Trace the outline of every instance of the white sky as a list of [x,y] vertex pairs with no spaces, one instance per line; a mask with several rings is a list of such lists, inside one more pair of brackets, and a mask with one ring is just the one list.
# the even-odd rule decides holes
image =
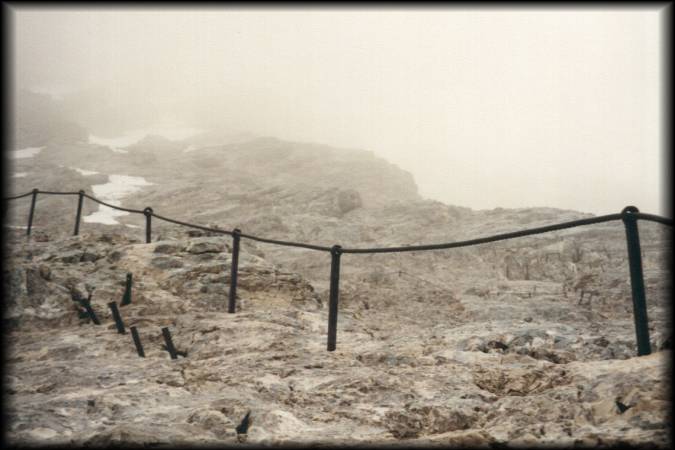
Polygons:
[[413,173],[422,195],[452,204],[475,208],[547,206],[606,214],[632,203],[645,212],[671,215],[666,200],[662,116],[662,12],[657,9],[454,9],[341,9],[226,10],[54,9],[15,9],[15,74],[17,86],[57,91],[103,85],[124,107],[160,116],[180,116],[187,113],[208,125],[330,145],[368,149]]

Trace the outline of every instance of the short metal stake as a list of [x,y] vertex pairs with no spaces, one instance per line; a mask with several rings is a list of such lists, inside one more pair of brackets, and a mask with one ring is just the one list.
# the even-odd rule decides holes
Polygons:
[[107,304],[110,308],[112,312],[113,318],[116,324],[117,330],[119,334],[124,334],[126,333],[124,324],[121,317],[116,303],[114,302],[112,302]]
[[145,357],[144,349],[143,349],[137,329],[135,326],[131,326],[130,329],[134,343],[138,353],[139,357]]
[[127,273],[126,278],[126,285],[122,300],[120,306],[125,306],[131,304],[131,300],[132,278],[132,273]]
[[163,329],[162,327],[162,332],[166,345],[166,349],[169,353],[171,357],[171,359],[177,359],[177,354],[176,350],[172,341],[171,335],[169,330],[168,327],[164,327]]
[[89,317],[95,325],[100,325],[101,323],[91,306],[90,302],[91,294],[87,300],[82,300],[79,302],[85,309]]

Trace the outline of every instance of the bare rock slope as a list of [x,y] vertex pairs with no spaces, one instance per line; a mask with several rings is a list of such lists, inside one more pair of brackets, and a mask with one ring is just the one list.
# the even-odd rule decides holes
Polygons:
[[[5,381],[9,440],[22,443],[127,444],[226,444],[239,442],[235,428],[250,409],[253,422],[246,436],[251,443],[387,443],[472,446],[545,444],[566,445],[670,444],[670,234],[659,224],[640,222],[652,355],[637,357],[623,224],[614,222],[447,251],[342,256],[337,351],[326,352],[327,307],[330,254],[242,240],[237,313],[227,314],[232,239],[153,220],[152,244],[143,243],[144,216],[125,215],[116,226],[82,223],[80,237],[72,235],[76,197],[40,196],[30,241],[22,229],[6,228],[5,283],[8,369]],[[19,160],[15,169],[29,174],[13,181],[9,195],[37,187],[47,190],[89,190],[112,174],[140,175],[153,184],[121,202],[126,207],[142,209],[146,206],[167,217],[274,238],[358,248],[456,241],[576,219],[589,214],[546,208],[470,210],[420,198],[411,175],[367,152],[253,137],[222,144],[206,136],[180,142],[150,136],[122,154],[86,142],[51,142],[31,161]],[[121,301],[127,272],[134,273],[133,304],[119,307],[126,326],[138,327],[147,357],[137,356],[130,334],[117,334],[107,303]],[[30,199],[20,199],[8,211],[8,225],[24,226]],[[173,361],[163,348],[162,327],[169,327],[177,348],[187,354]],[[94,325],[79,311],[77,299],[89,297],[102,325]],[[72,167],[103,173],[84,176]],[[87,200],[85,215],[98,207]]]
[[[5,393],[8,397],[9,437],[13,442],[36,443],[111,444],[236,443],[235,427],[249,409],[254,420],[246,437],[252,443],[389,443],[393,442],[489,445],[493,443],[587,445],[651,442],[665,447],[668,439],[668,350],[658,348],[652,356],[635,357],[630,315],[607,322],[597,319],[602,312],[578,307],[576,298],[564,298],[558,284],[537,282],[538,294],[531,295],[531,286],[505,280],[498,295],[427,288],[419,298],[407,296],[405,276],[373,282],[360,293],[347,282],[339,316],[338,351],[327,353],[325,293],[297,274],[281,270],[245,247],[241,258],[238,313],[226,313],[230,258],[228,237],[185,237],[146,244],[115,234],[89,234],[57,241],[27,242],[19,235],[13,243],[9,276],[10,301],[6,322],[11,325]],[[120,307],[125,325],[138,327],[147,357],[137,356],[130,334],[117,334],[107,303],[121,300],[126,272],[134,273],[132,304]],[[81,316],[73,299],[90,293],[101,326]],[[176,348],[188,354],[173,361],[162,347],[161,327],[170,327]],[[399,286],[406,295],[392,295]]]

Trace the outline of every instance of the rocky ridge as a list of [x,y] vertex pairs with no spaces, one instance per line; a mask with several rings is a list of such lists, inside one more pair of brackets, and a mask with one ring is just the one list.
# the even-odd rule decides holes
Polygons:
[[[504,444],[606,445],[651,443],[667,446],[669,345],[653,332],[655,354],[637,358],[630,314],[622,318],[612,310],[581,307],[573,296],[563,297],[559,283],[535,281],[502,281],[499,294],[472,289],[424,287],[396,274],[379,276],[357,286],[346,280],[342,290],[337,352],[326,353],[327,293],[296,273],[285,271],[254,254],[261,251],[248,244],[241,249],[238,313],[226,313],[230,252],[227,237],[187,236],[145,244],[118,234],[91,233],[56,241],[45,238],[27,243],[17,232],[12,243],[9,279],[10,303],[5,322],[11,325],[5,393],[8,397],[9,437],[13,442],[99,445],[116,443],[156,445],[237,443],[234,427],[249,409],[254,419],[246,439],[251,443],[391,443],[481,446]],[[133,303],[120,308],[126,325],[139,328],[147,358],[138,358],[129,335],[118,335],[106,303],[121,300],[126,272],[134,273]],[[74,299],[88,294],[103,325],[97,326],[78,315]],[[162,348],[161,327],[170,327],[177,348],[188,355],[172,361]],[[602,321],[603,312],[614,320]]]
[[[10,440],[24,443],[127,444],[236,443],[234,428],[249,409],[253,418],[248,443],[402,443],[408,445],[568,445],[669,444],[670,276],[671,268],[670,233],[659,224],[640,222],[653,355],[637,358],[624,231],[619,221],[449,251],[342,256],[337,352],[325,352],[330,255],[242,240],[237,314],[226,313],[232,239],[153,220],[153,243],[143,243],[143,216],[123,216],[120,226],[82,223],[80,237],[71,237],[76,203],[73,197],[40,197],[30,241],[19,228],[6,228],[6,323],[10,328],[6,386]],[[456,241],[576,219],[589,214],[546,208],[470,210],[420,198],[410,175],[367,152],[253,137],[227,140],[205,136],[178,142],[150,136],[122,154],[84,142],[52,142],[31,161],[18,160],[15,169],[29,174],[13,180],[10,195],[39,187],[46,190],[88,190],[114,173],[141,176],[154,183],[123,202],[123,206],[141,209],[148,205],[167,217],[279,239],[352,247],[374,247]],[[121,299],[126,273],[134,273],[133,304],[119,308],[127,325],[138,326],[148,357],[138,358],[129,335],[117,335],[107,304]],[[89,296],[103,324],[96,327],[79,314],[74,299]],[[162,347],[161,327],[170,327],[175,344],[188,355],[172,361]],[[17,201],[9,210],[8,225],[24,226],[29,201]],[[85,176],[73,168],[107,172]],[[97,208],[87,200],[84,215]]]

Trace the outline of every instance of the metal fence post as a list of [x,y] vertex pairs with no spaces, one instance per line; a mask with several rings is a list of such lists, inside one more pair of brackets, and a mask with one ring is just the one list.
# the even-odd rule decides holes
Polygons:
[[137,329],[135,326],[131,326],[130,329],[134,343],[138,353],[139,357],[145,357],[144,349],[143,349]]
[[126,276],[126,283],[125,290],[123,296],[123,298],[120,305],[123,306],[130,304],[131,304],[131,300],[132,278],[132,273],[128,272]]
[[146,243],[151,243],[151,218],[153,213],[153,209],[150,207],[146,207],[143,211],[144,214],[146,218]]
[[628,259],[630,272],[634,317],[638,351],[638,356],[649,355],[651,351],[645,291],[642,262],[637,219],[633,214],[639,212],[638,208],[632,206],[628,206],[622,210],[622,220],[625,226],[627,241]]
[[84,192],[85,191],[81,190],[78,193],[79,197],[78,199],[78,203],[76,217],[74,232],[74,235],[78,236],[79,232],[79,229],[83,204],[84,196]]
[[237,285],[238,265],[238,261],[240,242],[240,237],[241,231],[238,229],[234,229],[232,233],[233,240],[231,266],[230,287],[229,292],[228,313],[235,313],[236,307],[236,295]]
[[31,232],[36,202],[38,192],[39,192],[37,188],[36,188],[32,190],[32,197],[30,210],[28,220],[27,232],[27,236],[30,236]]
[[110,308],[119,334],[126,334],[125,328],[116,303],[112,302],[108,304]]
[[329,306],[327,351],[334,351],[336,347],[337,319],[338,313],[339,283],[340,267],[340,257],[342,253],[341,246],[335,244],[331,249],[331,268],[330,283]]
[[168,327],[165,327],[161,329],[165,342],[166,346],[166,350],[170,353],[171,359],[177,359],[177,353],[172,341],[171,335],[169,330]]
[[95,325],[101,325],[100,321],[96,315],[92,307],[89,299],[88,299],[81,302],[80,303],[85,309],[89,317]]

